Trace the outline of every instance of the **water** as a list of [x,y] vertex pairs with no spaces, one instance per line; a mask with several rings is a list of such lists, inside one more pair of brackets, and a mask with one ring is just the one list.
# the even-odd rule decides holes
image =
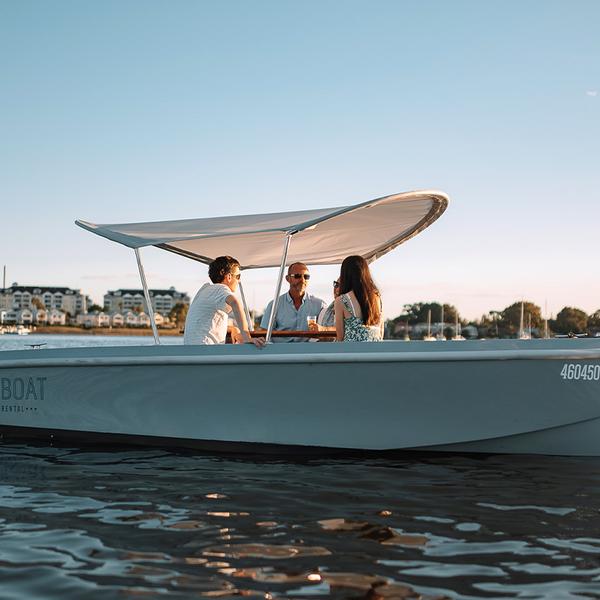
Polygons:
[[[437,598],[600,598],[600,460],[549,457],[400,454],[391,458],[276,460],[253,456],[225,456],[152,449],[54,447],[4,443],[0,448],[0,598],[131,598],[251,597],[270,598]],[[93,343],[140,343],[140,338],[94,338]],[[82,344],[82,338],[55,339],[53,345]],[[10,342],[32,343],[33,336]]]
[[[89,346],[111,346],[134,345],[154,345],[154,340],[152,335],[146,336],[113,336],[91,335],[80,334],[76,335],[55,335],[31,334],[26,336],[10,335],[0,335],[0,351],[5,350],[24,350],[29,348],[33,345],[43,345],[44,349]],[[183,340],[182,336],[162,336],[160,340],[162,344],[182,344]]]

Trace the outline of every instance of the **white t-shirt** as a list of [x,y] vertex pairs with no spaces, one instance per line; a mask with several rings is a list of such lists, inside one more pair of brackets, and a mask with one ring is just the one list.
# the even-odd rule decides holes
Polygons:
[[214,284],[208,283],[200,288],[190,306],[185,323],[184,344],[224,344],[227,332],[228,314],[232,309],[226,302],[227,297],[233,294],[229,287],[221,283]]

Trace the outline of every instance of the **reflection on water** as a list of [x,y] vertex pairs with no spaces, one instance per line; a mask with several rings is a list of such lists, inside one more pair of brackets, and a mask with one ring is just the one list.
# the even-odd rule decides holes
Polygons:
[[420,598],[600,598],[600,460],[533,457],[404,455],[399,458],[283,461],[150,450],[106,450],[6,445],[0,447],[0,598],[160,597],[251,597]]

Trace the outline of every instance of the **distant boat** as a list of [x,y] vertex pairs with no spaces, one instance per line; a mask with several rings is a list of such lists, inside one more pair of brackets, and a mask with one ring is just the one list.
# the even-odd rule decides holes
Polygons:
[[462,335],[461,330],[461,326],[459,320],[458,313],[456,313],[455,326],[455,334],[452,338],[453,341],[459,341],[467,339]]
[[1,332],[2,334],[15,335],[28,335],[32,332],[30,329],[22,325],[16,326],[11,326],[7,328],[3,328]]
[[426,336],[423,337],[423,341],[436,341],[435,337],[431,335],[431,310],[428,311],[427,324],[427,332]]
[[441,309],[441,314],[440,319],[439,330],[436,336],[436,340],[441,341],[446,341],[446,338],[444,334],[444,307],[442,302]]
[[405,331],[403,339],[405,341],[411,341],[409,333],[409,324],[407,320],[405,323]]
[[519,334],[518,338],[522,340],[531,340],[531,315],[529,315],[529,332],[525,331],[524,324],[524,300],[521,303],[521,310],[520,319]]

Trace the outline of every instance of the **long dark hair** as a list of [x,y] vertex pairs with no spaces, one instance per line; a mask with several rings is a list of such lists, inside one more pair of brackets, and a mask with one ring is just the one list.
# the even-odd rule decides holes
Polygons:
[[379,324],[381,317],[381,303],[379,291],[372,279],[368,265],[366,261],[363,257],[357,255],[353,255],[345,258],[341,266],[339,285],[339,289],[341,294],[347,293],[352,291],[356,297],[361,309],[364,324],[370,326]]

